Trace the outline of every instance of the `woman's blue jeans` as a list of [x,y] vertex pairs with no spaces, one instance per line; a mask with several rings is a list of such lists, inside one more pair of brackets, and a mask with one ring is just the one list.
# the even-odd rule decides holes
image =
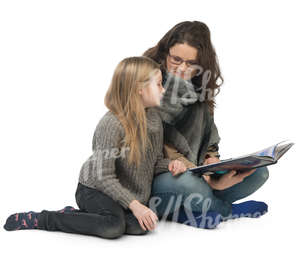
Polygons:
[[153,180],[151,197],[149,203],[150,208],[154,210],[159,218],[165,217],[170,214],[178,210],[182,204],[187,209],[198,212],[214,211],[219,213],[224,216],[227,216],[231,214],[232,210],[231,204],[238,200],[246,197],[253,193],[265,183],[269,176],[268,167],[259,167],[254,173],[247,177],[241,182],[223,190],[215,190],[211,188],[202,176],[198,176],[189,171],[187,171],[179,175],[175,176],[168,172],[157,175]]

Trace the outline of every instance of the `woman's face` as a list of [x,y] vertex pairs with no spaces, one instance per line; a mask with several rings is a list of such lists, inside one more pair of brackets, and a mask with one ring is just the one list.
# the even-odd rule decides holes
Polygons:
[[197,49],[191,46],[186,43],[178,43],[169,49],[169,54],[167,55],[166,64],[168,72],[170,72],[186,80],[188,80],[192,78],[196,75],[197,71],[197,67],[196,67],[198,63],[197,58]]
[[151,77],[148,85],[141,89],[139,92],[141,94],[143,102],[145,108],[150,107],[160,106],[160,103],[162,98],[165,91],[165,90],[162,85],[162,75],[160,70],[157,70]]

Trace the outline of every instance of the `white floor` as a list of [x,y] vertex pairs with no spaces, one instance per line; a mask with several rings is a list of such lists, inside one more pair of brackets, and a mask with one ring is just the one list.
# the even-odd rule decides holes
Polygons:
[[[126,252],[151,252],[164,250],[161,252],[181,252],[194,250],[198,252],[205,250],[212,252],[255,252],[268,252],[272,249],[289,252],[295,252],[298,247],[298,238],[299,218],[296,216],[299,209],[291,204],[293,200],[287,193],[293,190],[293,178],[290,185],[284,191],[276,190],[271,193],[272,185],[279,183],[279,179],[272,178],[272,174],[269,179],[261,189],[244,200],[248,200],[253,199],[267,202],[269,206],[269,212],[260,218],[243,218],[229,221],[222,223],[214,230],[205,230],[192,227],[167,221],[160,222],[155,230],[143,236],[131,236],[127,235],[115,240],[108,240],[92,236],[79,235],[60,232],[52,232],[37,230],[27,230],[8,232],[1,228],[1,248],[6,250],[5,252],[83,252],[103,252],[103,249]],[[8,211],[2,208],[1,211],[1,225],[3,225]]]

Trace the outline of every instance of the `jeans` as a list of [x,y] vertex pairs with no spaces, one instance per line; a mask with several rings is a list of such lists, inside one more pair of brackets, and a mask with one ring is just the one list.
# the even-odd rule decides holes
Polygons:
[[75,195],[77,203],[80,209],[77,211],[61,213],[54,211],[43,210],[39,217],[38,225],[40,229],[51,231],[61,231],[71,233],[90,235],[98,236],[104,238],[111,239],[119,237],[124,234],[135,235],[142,235],[147,233],[148,231],[144,231],[140,226],[138,221],[133,214],[130,209],[124,209],[121,205],[105,194],[95,189],[90,188],[78,183],[77,189]]
[[157,175],[153,180],[151,197],[149,201],[151,209],[156,212],[159,219],[177,211],[182,204],[187,209],[198,212],[211,211],[217,212],[224,216],[228,216],[232,211],[232,203],[238,200],[246,197],[253,193],[265,183],[269,176],[268,167],[259,167],[254,173],[247,177],[241,182],[223,190],[213,190],[204,179],[189,171],[187,171],[180,175],[174,176],[169,172],[167,172]]

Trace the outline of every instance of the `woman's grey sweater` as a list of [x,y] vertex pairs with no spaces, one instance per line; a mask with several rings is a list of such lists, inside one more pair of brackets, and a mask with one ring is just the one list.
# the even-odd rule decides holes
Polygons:
[[157,108],[146,108],[147,124],[148,135],[153,148],[147,146],[145,157],[141,159],[141,163],[139,167],[128,165],[129,147],[120,149],[118,145],[125,136],[125,131],[121,123],[115,115],[110,110],[105,114],[99,122],[94,133],[92,149],[93,153],[81,167],[79,178],[80,183],[88,187],[96,189],[106,194],[127,209],[131,201],[137,200],[146,205],[150,197],[153,176],[160,173],[168,171],[168,166],[170,159],[164,158],[163,151],[163,126],[162,121],[156,109]]

